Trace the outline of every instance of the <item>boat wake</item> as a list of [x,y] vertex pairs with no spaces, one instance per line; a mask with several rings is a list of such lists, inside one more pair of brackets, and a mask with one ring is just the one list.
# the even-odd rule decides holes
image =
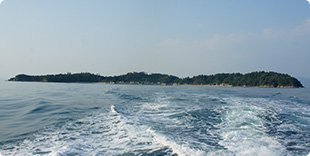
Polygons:
[[88,111],[79,118],[75,120],[75,113],[64,121],[50,124],[45,129],[39,129],[31,134],[30,138],[19,141],[13,141],[0,144],[0,155],[96,155],[134,155],[207,156],[237,156],[253,155],[260,156],[309,155],[310,122],[310,113],[309,102],[304,102],[302,98],[288,97],[283,93],[276,92],[273,96],[258,96],[251,92],[251,96],[244,95],[244,89],[235,94],[236,89],[208,88],[168,88],[164,91],[157,86],[143,89],[137,87],[132,90],[122,89],[111,89],[106,92],[103,97],[99,96],[94,99],[102,99],[98,107],[86,107]]
[[144,155],[178,155],[182,156],[193,155],[201,155],[202,152],[176,143],[148,127],[130,120],[117,111],[115,106],[111,105],[110,110],[100,110],[103,112],[98,112],[81,119],[68,123],[60,128],[50,127],[34,135],[35,137],[33,140],[27,139],[17,145],[15,144],[6,144],[1,153],[4,155]]

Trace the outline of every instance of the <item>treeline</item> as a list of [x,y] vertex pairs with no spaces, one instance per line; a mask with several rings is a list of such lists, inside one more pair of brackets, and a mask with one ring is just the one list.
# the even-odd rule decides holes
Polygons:
[[92,82],[99,82],[102,80],[102,76],[89,73],[77,73],[75,74],[68,73],[64,74],[48,75],[32,76],[24,74],[20,74],[18,75],[13,78],[9,79],[9,81],[28,81],[45,82],[83,82],[87,83]]
[[292,77],[287,74],[283,74],[274,72],[267,72],[262,71],[258,72],[254,72],[245,74],[237,73],[223,73],[212,75],[200,75],[192,77],[181,78],[171,75],[156,73],[149,74],[144,72],[133,72],[122,75],[116,76],[103,76],[86,72],[84,73],[79,73],[71,74],[71,73],[51,75],[46,75],[34,76],[22,74],[18,75],[13,78],[9,79],[9,81],[26,81],[49,82],[79,82],[92,83],[99,82],[103,83],[124,84],[150,84],[173,85],[211,85],[234,86],[242,86],[265,87],[287,87],[302,88],[303,86],[296,78]]
[[204,75],[194,76],[191,80],[190,78],[188,79],[192,81],[192,84],[205,84],[218,85],[225,84],[233,86],[247,86],[252,87],[250,86],[257,87],[286,87],[303,88],[303,85],[296,78],[292,77],[287,74],[283,74],[274,72],[266,72],[262,71],[260,72],[255,72],[244,74],[238,73],[228,74],[224,74],[226,73],[212,75],[208,76]]

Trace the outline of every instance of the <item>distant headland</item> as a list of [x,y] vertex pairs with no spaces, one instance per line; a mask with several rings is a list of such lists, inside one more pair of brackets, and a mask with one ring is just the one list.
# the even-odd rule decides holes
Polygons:
[[156,73],[149,74],[144,72],[131,72],[123,75],[115,76],[103,76],[86,72],[80,73],[72,73],[49,75],[42,75],[36,76],[32,75],[20,74],[14,77],[9,79],[8,81],[24,81],[47,82],[54,82],[77,83],[98,83],[121,84],[134,84],[157,85],[194,85],[217,86],[225,86],[248,87],[261,87],[284,88],[304,88],[300,81],[293,77],[287,74],[272,72],[258,71],[260,72],[253,72],[244,74],[238,73],[222,73],[211,75],[200,75],[191,77],[181,78],[171,75]]

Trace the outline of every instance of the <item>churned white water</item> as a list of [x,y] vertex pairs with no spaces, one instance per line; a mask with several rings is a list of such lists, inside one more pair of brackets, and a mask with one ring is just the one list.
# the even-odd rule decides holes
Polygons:
[[[271,136],[265,132],[269,131],[267,126],[266,128],[266,122],[281,122],[276,120],[276,113],[270,108],[266,105],[265,107],[257,106],[257,103],[263,104],[269,102],[262,99],[250,99],[233,98],[226,99],[227,103],[231,105],[226,107],[224,112],[223,121],[219,126],[220,130],[220,135],[223,139],[218,143],[228,149],[233,155],[259,155],[263,156],[268,155],[268,156],[285,155],[285,149],[278,140],[276,136]],[[266,117],[270,118],[273,121],[267,121]]]
[[310,149],[310,103],[309,90],[291,89],[239,88],[187,87],[136,86],[91,84],[50,84],[46,85],[34,83],[29,86],[22,84],[6,84],[18,86],[19,91],[29,90],[14,98],[12,93],[1,94],[0,101],[0,155],[49,155],[53,156],[74,155],[163,155],[196,156],[221,155],[241,156],[250,155],[264,156],[301,155],[309,155]]

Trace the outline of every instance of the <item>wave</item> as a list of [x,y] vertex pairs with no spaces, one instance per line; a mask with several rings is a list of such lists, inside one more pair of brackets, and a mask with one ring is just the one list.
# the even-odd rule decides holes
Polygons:
[[126,88],[108,86],[95,93],[96,104],[92,105],[88,98],[94,96],[92,94],[80,99],[84,100],[82,109],[73,105],[63,106],[53,101],[39,100],[32,106],[27,108],[24,113],[32,116],[41,115],[39,120],[52,118],[54,123],[30,133],[33,137],[16,142],[4,143],[0,147],[2,155],[178,155],[182,156],[229,155],[308,155],[310,147],[309,143],[310,133],[309,129],[310,111],[309,105],[302,104],[303,98],[298,97],[294,98],[281,98],[287,95],[275,92],[275,96],[251,96],[243,95],[244,91],[239,94],[232,92],[240,90],[235,88],[230,92],[223,92],[229,88],[218,88],[214,91],[209,88],[186,88],[191,90],[174,90],[174,87],[170,87],[165,90],[157,87],[138,90],[134,87],[134,91]]
[[298,103],[294,103],[294,107],[292,110],[292,101],[281,100],[283,101],[260,98],[251,98],[229,97],[224,99],[228,105],[223,107],[222,122],[216,126],[219,128],[218,133],[222,139],[219,143],[228,151],[216,151],[220,153],[227,153],[224,155],[300,155],[304,155],[307,150],[307,138],[309,138],[309,132],[307,132],[309,121],[309,116],[304,115],[296,116],[300,112],[306,108],[303,106],[298,106]]
[[270,136],[266,133],[268,130],[266,126],[266,120],[263,116],[274,118],[277,113],[267,108],[260,107],[254,104],[261,101],[254,99],[232,98],[227,98],[226,100],[229,105],[225,108],[225,112],[223,115],[223,122],[219,125],[221,133],[220,134],[223,140],[219,143],[230,151],[234,155],[284,155],[285,149],[277,139],[277,138]]
[[[190,156],[201,155],[206,154],[202,151],[198,150],[189,148],[189,147],[183,144],[184,145],[179,145],[179,144],[169,139],[165,136],[156,132],[156,131],[149,127],[141,126],[140,127],[140,128],[143,127],[143,133],[149,134],[149,135],[152,139],[152,144],[158,144],[168,148],[172,150],[172,152],[168,154],[175,154],[176,154],[180,156]],[[111,112],[112,112],[120,116],[123,116],[116,110],[114,105],[112,105],[111,108]],[[164,106],[157,106],[159,107],[154,107],[154,109],[159,109],[163,107]],[[169,153],[165,153],[167,154]]]
[[197,149],[193,149],[183,144],[184,145],[177,144],[177,143],[172,141],[168,139],[163,135],[157,133],[153,130],[150,128],[146,130],[148,131],[146,132],[150,132],[154,137],[154,141],[159,143],[172,149],[172,153],[181,156],[192,156],[205,155],[206,153],[202,151]]
[[105,109],[81,119],[67,123],[62,128],[52,127],[46,128],[45,130],[34,134],[35,138],[33,140],[27,139],[20,143],[16,144],[7,144],[2,147],[1,154],[6,155],[76,155],[74,154],[83,155],[109,155],[128,154],[139,155],[143,154],[150,155],[172,155],[176,154],[181,156],[192,155],[202,155],[201,151],[192,149],[183,145],[180,145],[167,138],[163,135],[158,133],[151,128],[140,124],[130,120],[120,113],[114,105],[110,105],[110,110]]

